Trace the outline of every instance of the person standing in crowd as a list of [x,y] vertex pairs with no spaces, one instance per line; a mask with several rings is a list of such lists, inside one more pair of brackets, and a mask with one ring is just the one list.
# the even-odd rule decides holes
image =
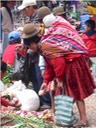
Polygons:
[[52,9],[52,13],[55,15],[60,16],[67,20],[66,13],[64,10],[64,7],[62,6],[57,6],[59,7],[55,7]]
[[85,23],[85,33],[82,34],[82,38],[85,44],[88,49],[89,53],[89,57],[96,57],[96,29],[95,31],[96,24],[94,20],[87,20]]
[[[40,27],[40,32],[39,32],[41,36],[46,35],[47,29],[47,27],[46,29],[43,22],[43,18],[47,15],[52,13],[51,12],[49,8],[45,6],[44,6],[40,8],[39,7],[37,14],[38,12],[38,17],[36,21],[39,23],[35,25],[41,26]],[[45,64],[43,56],[40,55],[39,58],[39,65],[42,77],[45,73]]]
[[[6,84],[9,82],[10,76],[11,75],[15,72],[20,70],[20,68],[17,62],[19,61],[21,56],[24,56],[24,51],[19,51],[17,54],[15,48],[16,45],[21,43],[21,40],[20,33],[16,31],[13,31],[9,33],[8,36],[8,43],[9,43],[7,47],[5,49],[2,55],[2,61],[6,63],[7,65],[7,72],[3,80],[2,81]],[[15,59],[19,58],[18,61]],[[6,81],[5,79],[6,77]]]
[[[44,7],[40,8],[40,9],[38,9],[38,20],[40,23],[43,23],[43,18],[44,18],[44,16],[48,15],[48,12],[50,15],[52,13],[55,15],[63,17],[64,19],[66,19],[66,14],[63,7],[62,6],[55,7],[52,9],[52,12],[47,11],[46,9],[44,10]],[[40,57],[39,57],[39,66],[40,66],[41,73],[43,77],[45,73],[45,62],[43,56],[40,55]],[[45,32],[44,32],[44,35],[46,35],[47,28],[45,28],[45,30],[44,30]],[[44,13],[46,11],[46,15],[45,15],[45,13]],[[50,21],[50,22],[52,22]],[[51,20],[51,19],[50,19]],[[43,25],[44,26],[44,25]],[[41,29],[42,30],[42,29]]]
[[[87,48],[85,47],[84,43],[78,34],[76,30],[64,21],[63,18],[59,19],[55,18],[56,21],[53,21],[51,28],[49,28],[48,35],[47,34],[41,39],[38,34],[39,33],[39,29],[33,24],[27,24],[24,26],[24,30],[22,36],[22,37],[24,40],[24,44],[34,51],[37,51],[44,56],[45,61],[46,65],[46,69],[42,85],[40,90],[42,90],[46,92],[46,88],[47,88],[49,82],[55,79],[56,79],[57,83],[57,87],[64,87],[66,95],[73,97],[77,104],[80,115],[80,122],[75,124],[74,123],[74,127],[78,127],[88,126],[86,114],[85,107],[84,99],[89,96],[94,92],[95,84],[94,84],[92,76],[87,63],[84,56],[82,56],[88,54]],[[49,20],[50,18],[46,16],[48,19]],[[30,35],[29,33],[30,30]]]
[[95,31],[96,24],[94,20],[88,20],[86,21],[85,22],[85,32],[81,35],[83,36],[81,36],[85,44],[88,49],[89,53],[87,58],[89,58],[88,61],[90,68],[91,68],[93,77],[95,82],[96,82],[96,29]]
[[8,65],[12,67],[14,63],[15,59],[15,47],[16,45],[21,43],[21,40],[20,33],[16,31],[13,31],[9,33],[8,36],[8,43],[9,43],[5,50],[4,51],[3,55],[2,56],[2,61],[6,63]]
[[[38,92],[41,86],[43,78],[42,78],[40,69],[38,65],[39,61],[39,54],[36,52],[31,52],[31,54],[28,54],[27,52],[26,59],[29,69],[29,72],[30,76],[29,74],[30,79],[29,79],[32,83],[34,89],[37,94],[38,94]],[[37,6],[36,0],[23,0],[22,5],[18,7],[19,10],[23,10],[24,13],[29,17],[30,17],[30,21],[28,22],[33,23],[31,22],[37,23],[37,21],[36,21],[38,18],[37,9],[38,11]],[[49,107],[51,104],[50,96],[48,92],[46,95],[40,97],[41,105],[42,110],[44,107],[46,108],[50,108]]]
[[15,1],[10,1],[6,0],[8,1],[1,1],[2,7],[1,5],[0,11],[1,9],[1,17],[2,27],[1,25],[2,29],[2,46],[3,44],[2,49],[3,49],[2,52],[4,51],[8,44],[8,35],[12,30],[13,32],[14,27],[13,29],[13,20],[12,16],[11,9],[13,9],[15,5]]

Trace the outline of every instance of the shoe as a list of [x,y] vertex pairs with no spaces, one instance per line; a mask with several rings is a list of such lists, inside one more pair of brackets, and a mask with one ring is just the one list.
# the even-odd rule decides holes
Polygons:
[[47,109],[51,109],[51,107],[50,106],[45,104],[45,105],[40,106],[39,111],[43,111]]
[[89,125],[87,121],[86,124],[80,121],[80,122],[75,123],[73,126],[75,128],[88,127],[89,127]]

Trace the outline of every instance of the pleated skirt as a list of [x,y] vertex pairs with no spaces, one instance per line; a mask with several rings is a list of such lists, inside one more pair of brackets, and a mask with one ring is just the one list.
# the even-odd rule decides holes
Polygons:
[[92,77],[90,69],[86,60],[83,56],[80,57],[73,60],[75,61],[70,62],[66,62],[66,72],[64,78],[64,86],[65,94],[74,98],[74,100],[82,100],[86,98],[91,95],[94,91],[95,87],[96,88],[94,80],[93,82],[93,77]]

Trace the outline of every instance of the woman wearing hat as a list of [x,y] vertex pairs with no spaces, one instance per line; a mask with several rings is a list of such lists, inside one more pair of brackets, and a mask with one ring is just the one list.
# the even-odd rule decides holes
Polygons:
[[52,10],[53,14],[56,15],[63,17],[65,19],[67,19],[66,14],[65,10],[64,12],[64,7],[62,6],[57,6],[59,7],[54,7]]
[[[42,78],[39,66],[38,67],[39,57],[38,53],[32,51],[29,55],[29,53],[26,54],[26,58],[25,62],[27,66],[26,66],[28,70],[28,74],[31,74],[28,76],[30,80],[32,83],[34,89],[37,94],[41,86],[42,80]],[[33,22],[39,25],[38,20],[37,22],[38,17],[38,13],[37,4],[36,0],[23,0],[22,3],[18,8],[18,9],[23,11],[30,19],[29,23],[30,22]],[[49,108],[51,100],[50,102],[50,96],[47,92],[47,94],[41,97],[40,98],[40,102],[42,107],[47,108]],[[45,12],[43,14],[47,12],[45,10]]]
[[[36,25],[40,27],[40,29],[39,33],[41,36],[46,34],[47,28],[46,29],[43,22],[43,18],[48,15],[52,13],[51,12],[49,8],[45,6],[44,6],[40,8],[39,8],[37,12],[38,16],[38,19],[37,17],[36,22],[38,22]],[[42,77],[44,75],[45,71],[45,64],[43,56],[40,55],[39,58],[39,65]]]
[[59,87],[63,86],[65,90],[66,95],[73,97],[77,104],[79,110],[80,116],[80,121],[79,123],[74,125],[75,127],[78,126],[88,126],[85,109],[85,106],[84,99],[92,94],[94,90],[95,86],[87,63],[83,55],[86,55],[88,52],[82,40],[79,36],[76,30],[70,25],[63,21],[63,19],[60,21],[56,20],[49,29],[49,31],[47,35],[45,35],[41,40],[40,38],[39,34],[38,36],[39,30],[34,24],[26,24],[24,27],[24,34],[23,32],[22,37],[24,40],[24,44],[30,48],[31,49],[38,52],[39,54],[43,55],[44,58],[46,63],[46,71],[44,76],[43,83],[40,90],[42,90],[45,92],[47,91],[47,87],[50,81],[56,79],[57,83],[57,87]]

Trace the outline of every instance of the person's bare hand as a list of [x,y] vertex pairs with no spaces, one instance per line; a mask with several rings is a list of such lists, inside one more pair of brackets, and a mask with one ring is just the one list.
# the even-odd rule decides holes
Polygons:
[[17,44],[15,47],[16,51],[19,51],[23,49],[24,47],[24,45],[22,44]]
[[41,72],[42,77],[43,77],[45,73],[45,69],[42,69]]
[[46,82],[45,84],[44,82],[41,86],[40,90],[42,90],[46,88],[47,86]]
[[40,95],[38,96],[40,96],[44,95],[47,91],[47,84],[45,83],[44,82],[41,86],[41,87],[38,94]]
[[56,78],[57,86],[61,88],[62,86],[63,88],[63,81],[60,81],[57,79]]

